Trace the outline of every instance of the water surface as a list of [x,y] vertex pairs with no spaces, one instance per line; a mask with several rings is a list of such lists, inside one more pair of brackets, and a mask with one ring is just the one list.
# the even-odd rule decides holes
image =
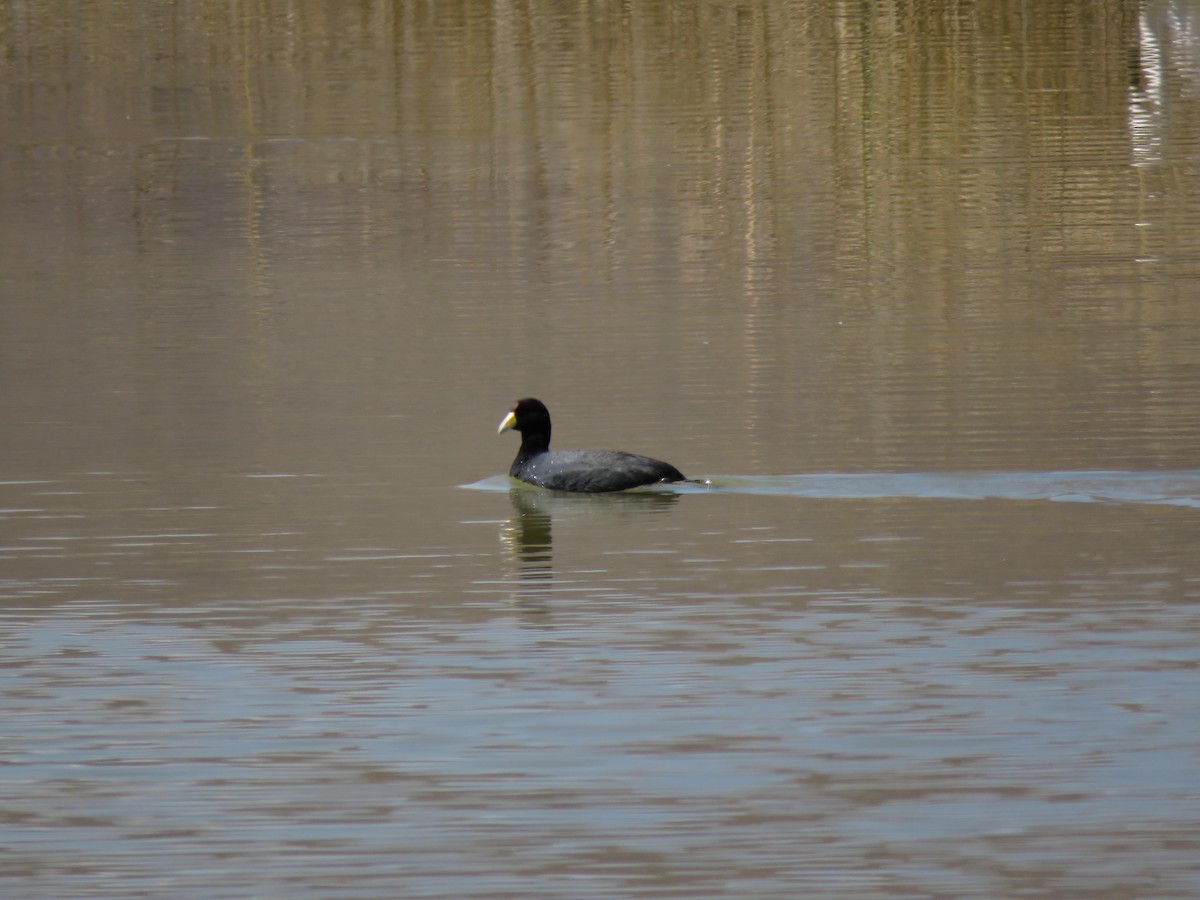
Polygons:
[[[32,898],[107,897],[1191,897],[1200,893],[1200,732],[1197,697],[1200,396],[1200,56],[1194,3],[895,5],[815,1],[737,5],[260,4],[256,7],[15,4],[0,10],[0,802],[0,894]],[[518,396],[549,403],[558,447],[616,447],[664,458],[711,484],[596,498],[513,489],[504,475],[516,444],[493,425]]]

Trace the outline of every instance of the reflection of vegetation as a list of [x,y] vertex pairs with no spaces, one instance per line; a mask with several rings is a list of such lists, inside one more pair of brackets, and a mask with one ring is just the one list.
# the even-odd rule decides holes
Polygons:
[[[678,269],[684,281],[717,278],[754,299],[768,282],[787,275],[782,262],[807,268],[812,254],[832,254],[846,299],[870,299],[893,270],[918,265],[926,277],[906,281],[910,301],[933,308],[999,298],[962,281],[963,261],[1008,249],[1057,271],[1061,253],[1123,254],[1132,220],[1121,204],[1134,177],[1096,152],[1125,143],[1131,59],[1138,59],[1137,3],[1112,1],[1084,14],[1076,2],[1021,5],[911,2],[864,6],[839,0],[751,4],[654,4],[588,7],[584,16],[549,1],[496,7],[472,3],[252,4],[232,18],[224,4],[200,4],[195,15],[172,15],[168,8],[117,2],[93,7],[82,21],[76,6],[62,1],[23,6],[21,27],[0,29],[0,73],[7,84],[36,84],[46,66],[58,68],[54,82],[85,86],[56,115],[45,106],[53,95],[17,91],[2,115],[6,134],[37,140],[29,131],[50,127],[89,140],[98,136],[223,138],[245,144],[254,163],[244,185],[275,189],[360,184],[364,209],[374,218],[381,196],[391,203],[450,189],[462,217],[477,203],[492,205],[498,178],[514,198],[540,199],[539,214],[529,218],[547,265],[567,284],[636,261]],[[1196,143],[1195,98],[1179,105],[1179,140]],[[678,237],[669,246],[643,240],[650,227]],[[582,193],[590,203],[561,204],[553,198]],[[282,136],[305,139],[299,146],[264,144]],[[919,216],[906,206],[920,197]]]
[[[7,7],[0,30],[0,82],[17,86],[0,109],[0,128],[13,148],[65,145],[59,188],[99,223],[132,223],[137,254],[185,253],[202,235],[203,257],[245,277],[236,298],[287,294],[274,260],[323,259],[336,247],[380,276],[359,290],[394,301],[389,262],[409,281],[511,275],[510,339],[585,333],[605,341],[608,312],[564,299],[551,305],[525,285],[611,284],[611,297],[631,296],[650,282],[683,286],[639,307],[641,332],[609,339],[632,359],[657,354],[659,333],[696,336],[693,353],[721,361],[721,389],[742,398],[743,433],[836,412],[831,446],[857,440],[910,456],[925,453],[923,428],[897,423],[934,422],[962,442],[984,431],[999,443],[1019,421],[1034,435],[1060,432],[1061,409],[1046,414],[1046,396],[1081,395],[1106,326],[1130,346],[1120,360],[1136,377],[1111,376],[1142,435],[1173,434],[1192,406],[1161,390],[1194,363],[1194,347],[1168,326],[1194,320],[1194,211],[1200,202],[1190,149],[1200,143],[1200,98],[1163,59],[1162,38],[1146,53],[1135,2],[945,3],[932,0],[594,4],[581,9],[543,0],[521,4],[325,2],[221,4],[79,4],[50,0]],[[275,312],[264,303],[229,328],[261,345],[251,366],[269,370],[274,345],[255,330]],[[1128,166],[1132,144],[1153,137],[1152,165]],[[1129,95],[1152,67],[1155,91]],[[540,334],[522,328],[536,314]]]

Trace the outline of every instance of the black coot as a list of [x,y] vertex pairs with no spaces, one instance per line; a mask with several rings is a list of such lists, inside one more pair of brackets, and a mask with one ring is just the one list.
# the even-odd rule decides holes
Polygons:
[[652,458],[620,451],[603,450],[589,451],[550,451],[551,421],[547,407],[537,399],[521,399],[499,425],[498,433],[513,429],[522,435],[522,443],[508,474],[514,478],[552,490],[590,493],[619,491],[653,483],[682,481],[686,478],[672,465]]

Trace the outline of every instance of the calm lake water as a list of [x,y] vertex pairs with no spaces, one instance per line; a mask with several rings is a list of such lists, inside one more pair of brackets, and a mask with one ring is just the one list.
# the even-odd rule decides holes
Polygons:
[[[1195,897],[1200,894],[1200,56],[1200,6],[1193,2],[1005,3],[492,4],[454,3],[76,5],[0,3],[0,895],[25,898]],[[622,448],[665,458],[704,483],[614,496],[558,495],[515,487],[504,477],[518,442],[495,425],[518,397],[535,395],[552,408],[556,446]]]

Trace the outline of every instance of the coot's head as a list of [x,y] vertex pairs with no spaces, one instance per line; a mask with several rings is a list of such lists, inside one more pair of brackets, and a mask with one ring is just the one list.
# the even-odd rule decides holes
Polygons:
[[539,400],[532,398],[520,399],[499,425],[497,433],[499,434],[511,429],[520,433],[526,438],[532,435],[542,436],[548,445],[551,430],[550,417],[547,407]]

